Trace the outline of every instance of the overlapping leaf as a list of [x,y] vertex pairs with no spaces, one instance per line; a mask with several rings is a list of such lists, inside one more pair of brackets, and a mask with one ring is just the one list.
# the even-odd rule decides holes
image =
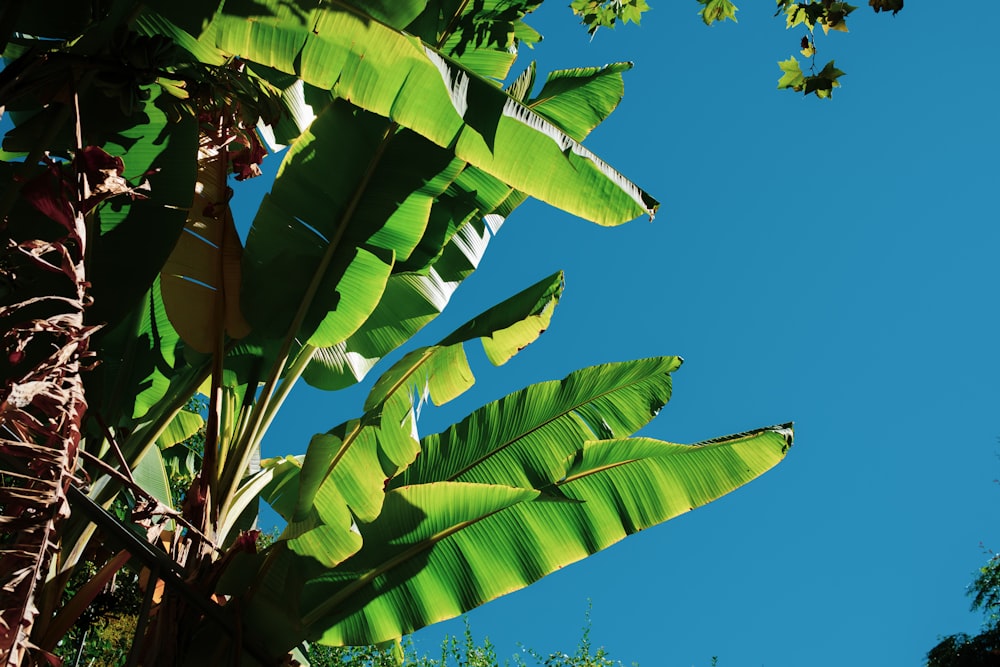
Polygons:
[[335,566],[356,552],[361,546],[360,536],[353,527],[356,520],[373,521],[381,511],[387,477],[413,460],[418,451],[412,412],[407,412],[401,422],[382,424],[375,415],[345,423],[326,433],[313,436],[304,458],[269,461],[265,467],[277,473],[273,481],[263,490],[262,497],[289,522],[279,539],[294,553],[308,557],[327,567]]
[[529,46],[542,38],[524,22],[523,18],[540,4],[539,0],[485,0],[463,3],[452,0],[434,0],[429,2],[420,16],[407,27],[407,32],[419,37],[426,43],[434,46],[469,70],[482,76],[503,80],[517,56],[518,42],[526,42]]
[[[317,351],[304,377],[313,386],[329,390],[342,388],[360,381],[381,358],[401,345],[444,310],[456,289],[477,267],[493,235],[503,221],[497,217],[484,221],[478,212],[481,206],[498,206],[512,191],[473,167],[467,167],[444,195],[437,198],[431,211],[427,231],[411,258],[411,265],[431,261],[429,268],[398,273],[390,277],[381,300],[371,316],[357,332],[341,344]],[[471,191],[463,189],[473,184],[480,187]]]
[[180,339],[170,323],[163,306],[158,276],[143,301],[127,319],[107,330],[99,340],[104,361],[89,379],[88,390],[94,398],[91,407],[101,410],[103,415],[113,423],[143,416],[162,399],[168,390],[172,376],[184,360],[177,354]]
[[[227,3],[217,21],[217,43],[222,49],[279,70],[300,75],[306,83],[328,89],[336,87],[335,94],[417,132],[440,146],[453,147],[457,156],[518,189],[569,212],[605,224],[616,224],[656,210],[656,202],[563,132],[479,76],[466,71],[415,38],[350,11],[338,2],[297,14],[290,3],[273,0],[264,3],[236,0]],[[578,196],[585,190],[591,197]]]
[[471,387],[474,381],[464,350],[464,343],[476,339],[481,339],[488,358],[496,366],[502,365],[521,349],[535,340],[548,326],[554,309],[563,290],[563,277],[561,271],[541,281],[474,318],[435,345],[410,352],[379,378],[365,402],[365,408],[370,410],[383,403],[399,391],[408,396],[426,393],[437,406],[453,399]]
[[161,95],[155,87],[151,91],[151,101],[146,103],[144,113],[149,122],[133,125],[113,135],[103,147],[109,153],[123,158],[126,178],[136,184],[148,178],[149,183],[148,198],[132,200],[119,197],[103,205],[99,211],[101,230],[100,238],[92,240],[94,253],[90,275],[94,304],[89,315],[94,321],[117,322],[136,306],[171,252],[183,228],[195,185],[198,147],[197,126],[194,118],[185,117],[176,122],[168,121],[166,114],[158,105]]
[[585,441],[628,436],[647,424],[669,400],[671,389],[670,373],[681,365],[679,357],[659,357],[590,367],[572,373],[563,380],[535,384],[480,408],[446,431],[423,438],[421,457],[391,482],[391,488],[446,480],[496,484],[534,488],[556,481],[563,472],[563,461],[579,449]]
[[167,426],[166,428],[157,440],[158,447],[167,448],[180,443],[186,440],[197,433],[205,424],[205,420],[199,413],[187,410],[181,410]]
[[[273,593],[258,596],[244,613],[253,627],[275,618],[292,590],[303,613],[302,633],[328,644],[370,643],[390,639],[459,614],[509,592],[523,588],[543,576],[609,546],[628,535],[660,523],[716,499],[766,472],[783,458],[792,442],[791,425],[781,425],[685,446],[643,438],[590,441],[562,460],[554,482],[539,497],[536,490],[446,481],[391,490],[378,520],[358,525],[364,542],[360,552],[328,573],[288,554],[278,557],[281,589],[264,583],[260,589]],[[272,598],[278,589],[283,597]]]
[[[507,217],[526,196],[474,166],[464,169],[433,205],[426,232],[408,261],[401,264],[407,271],[390,277],[383,298],[367,322],[349,339],[333,347],[317,350],[303,377],[312,385],[327,390],[343,388],[361,380],[381,358],[410,338],[442,311],[461,282],[476,269],[490,239]],[[611,113],[620,101],[623,88],[622,73],[632,66],[627,63],[616,63],[605,67],[564,70],[551,73],[538,96],[526,103],[533,109],[581,140]],[[524,100],[530,95],[534,80],[534,68],[532,64],[507,90],[515,99]]]
[[173,249],[184,225],[196,180],[198,142],[195,118],[183,118],[176,122],[167,121],[166,113],[158,105],[161,95],[154,89],[144,115],[147,120],[112,135],[103,146],[111,154],[123,157],[126,178],[135,184],[149,178],[148,199],[114,198],[98,208],[101,236],[90,239],[93,255],[88,276],[92,284],[93,306],[88,309],[88,318],[95,323],[108,323],[93,340],[104,362],[86,377],[88,400],[111,424],[143,415],[162,398],[180,361],[175,354],[179,339],[164,312],[157,273]]
[[381,510],[385,486],[388,480],[411,463],[418,453],[412,404],[413,391],[426,387],[435,402],[443,403],[471,386],[472,380],[462,344],[479,337],[492,362],[501,364],[540,335],[547,325],[562,289],[562,274],[556,274],[534,285],[465,324],[437,345],[417,350],[403,358],[380,379],[366,402],[367,415],[312,438],[297,477],[285,475],[280,485],[297,484],[296,500],[290,511],[286,492],[272,491],[266,495],[282,505],[290,523],[282,537],[294,553],[310,556],[332,567],[360,548],[360,541],[350,533],[355,519],[371,523]]
[[[461,168],[449,154],[410,132],[397,137],[390,122],[340,102],[328,106],[287,153],[271,193],[265,198],[251,228],[244,258],[244,311],[251,324],[267,336],[283,338],[303,302],[310,304],[300,337],[317,346],[333,345],[345,339],[368,318],[381,296],[396,258],[407,258],[423,234],[434,198],[445,189]],[[314,295],[308,290],[317,274],[322,276]]]

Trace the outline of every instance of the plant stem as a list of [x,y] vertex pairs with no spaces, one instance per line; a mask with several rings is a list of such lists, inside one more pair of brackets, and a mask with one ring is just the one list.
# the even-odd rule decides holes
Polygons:
[[[254,452],[253,443],[259,442],[262,437],[268,406],[276,391],[293,345],[329,267],[352,220],[355,212],[388,146],[398,127],[398,123],[390,122],[386,128],[381,142],[371,159],[338,224],[336,232],[331,239],[307,289],[299,303],[299,307],[287,331],[270,374],[251,414],[247,428],[242,435],[236,448],[238,465],[227,466],[223,479],[221,500],[223,505],[228,505],[241,479]],[[284,395],[291,389],[290,385]]]

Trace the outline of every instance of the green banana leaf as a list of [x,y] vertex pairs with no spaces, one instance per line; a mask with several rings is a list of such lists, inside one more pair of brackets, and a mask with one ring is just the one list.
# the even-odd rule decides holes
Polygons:
[[435,46],[443,53],[457,61],[465,68],[482,76],[500,80],[505,79],[517,55],[518,41],[531,45],[540,40],[540,36],[523,22],[522,18],[540,4],[536,1],[488,0],[462,3],[446,0],[430,1],[419,17],[406,27],[407,32],[420,38],[426,43]]
[[198,432],[205,424],[205,420],[199,413],[186,410],[179,411],[157,440],[157,445],[163,450],[186,440]]
[[315,87],[331,89],[339,96],[425,136],[439,146],[454,148],[455,155],[518,189],[569,212],[602,224],[617,224],[655,211],[658,203],[562,131],[479,76],[466,71],[415,38],[358,13],[337,0],[303,15],[281,0],[229,0],[215,20],[217,45],[223,50],[284,72],[295,73]]
[[369,16],[387,25],[401,29],[416,19],[425,8],[427,0],[348,0],[347,4],[354,7]]
[[532,61],[505,89],[508,95],[523,103],[531,93],[535,84],[537,73],[536,61]]
[[[409,272],[393,274],[387,282],[385,293],[369,319],[347,340],[335,346],[316,350],[303,376],[310,385],[326,390],[340,389],[361,381],[379,360],[408,340],[442,311],[459,285],[478,265],[491,238],[482,219],[489,215],[490,232],[495,234],[505,219],[526,197],[475,167],[469,166],[459,174],[444,194],[435,199],[424,237],[407,262],[398,263]],[[528,105],[558,124],[565,122],[575,137],[581,139],[608,116],[620,102],[623,89],[622,73],[632,66],[628,63],[617,63],[603,67],[552,72],[540,95]],[[532,63],[507,89],[514,99],[524,100],[530,93],[535,79],[535,68]]]
[[[133,468],[132,475],[136,485],[148,493],[166,508],[173,508],[173,498],[170,486],[170,482],[164,458],[159,448],[155,447],[148,449]],[[172,519],[165,522],[164,529],[172,530],[176,527]]]
[[184,225],[194,192],[198,144],[196,119],[187,115],[175,122],[169,121],[164,109],[170,98],[154,86],[144,109],[148,122],[131,126],[110,136],[103,146],[108,153],[122,157],[125,165],[125,177],[136,185],[148,179],[148,197],[131,200],[120,196],[99,207],[101,236],[93,241],[93,256],[89,273],[94,303],[87,316],[94,321],[116,323],[137,305],[173,249]]
[[[80,117],[85,145],[102,147],[110,155],[123,159],[123,177],[138,188],[135,196],[119,195],[96,207],[100,233],[89,240],[87,265],[93,303],[86,315],[91,323],[116,324],[136,307],[176,242],[184,223],[194,187],[197,149],[197,123],[193,117],[185,117],[176,122],[168,121],[168,106],[172,98],[154,85],[141,114],[124,115],[116,101],[97,90],[87,89],[80,99]],[[4,136],[4,147],[13,150],[32,150],[51,128],[62,106],[53,104],[26,118]],[[64,123],[56,138],[45,147],[54,154],[63,155],[77,145],[69,123]]]
[[156,13],[165,24],[169,24],[173,30],[164,25],[157,33],[170,35],[177,43],[182,35],[200,36],[209,23],[212,17],[222,4],[224,0],[144,0],[143,4],[146,15]]
[[[388,121],[357,109],[342,101],[329,105],[287,152],[271,193],[265,197],[251,227],[244,256],[243,310],[253,329],[268,337],[284,338],[303,300],[310,306],[299,338],[318,346],[331,346],[347,338],[368,318],[383,293],[396,257],[408,258],[423,234],[434,198],[446,188],[463,166],[447,153],[412,133],[395,134]],[[309,289],[318,273],[322,277],[314,294]]]
[[159,449],[154,447],[149,449],[132,470],[133,477],[137,485],[152,496],[166,507],[172,507],[173,501],[168,477],[164,462]]
[[257,519],[259,499],[264,488],[274,483],[276,467],[263,468],[246,478],[235,494],[234,499],[221,519],[216,534],[217,541],[224,544],[229,543],[235,538],[234,532],[247,510],[252,511],[251,524]]
[[415,350],[405,356],[378,379],[365,401],[365,409],[370,410],[385,402],[394,394],[401,391],[407,395],[427,393],[435,405],[442,405],[461,394],[473,385],[474,379],[464,351],[464,343],[477,339],[481,340],[488,359],[496,366],[502,365],[547,329],[553,312],[563,291],[563,274],[559,272],[542,280],[469,321],[436,345]]
[[374,522],[357,524],[363,545],[356,554],[332,570],[277,545],[250,601],[239,608],[251,631],[268,640],[290,642],[294,636],[333,645],[374,643],[387,640],[460,614],[493,599],[526,586],[545,575],[607,547],[628,536],[714,500],[759,476],[782,460],[793,440],[790,423],[685,446],[644,438],[588,441],[562,460],[555,481],[540,489],[460,482],[438,482],[397,488],[388,492],[380,515]]
[[404,411],[402,419],[383,424],[377,413],[353,420],[312,438],[305,456],[266,460],[260,464],[269,477],[260,490],[260,496],[288,522],[278,541],[292,552],[332,568],[361,549],[361,539],[355,527],[355,519],[372,522],[381,511],[386,480],[399,469],[408,465],[419,452],[413,411]]
[[180,339],[170,322],[164,309],[160,292],[159,276],[155,276],[151,287],[142,301],[123,321],[107,329],[97,341],[99,353],[103,361],[86,380],[91,409],[97,409],[108,423],[126,423],[144,417],[166,394],[177,371],[185,362],[179,353]]
[[248,70],[268,84],[276,92],[283,112],[275,123],[268,125],[258,125],[258,131],[272,152],[278,152],[290,144],[308,129],[318,113],[333,101],[328,91],[321,91],[309,86],[294,75],[278,71],[262,65],[249,63]]
[[[383,512],[374,524],[360,526],[365,546],[335,572],[306,582],[301,602],[307,627],[313,631],[333,623],[318,640],[333,645],[379,642],[459,614],[509,592],[523,588],[539,578],[609,546],[634,533],[670,519],[713,500],[745,484],[780,462],[792,442],[791,425],[785,424],[685,447],[644,438],[587,443],[578,462],[566,461],[561,479],[552,490],[568,501],[555,501],[544,497],[485,511],[478,506],[479,487],[466,500],[466,489],[481,486],[443,483],[400,488],[388,494]],[[459,513],[476,506],[478,519]]]
[[[278,655],[307,638],[318,638],[319,634],[314,628],[316,621],[302,619],[302,614],[309,607],[301,608],[301,597],[305,581],[331,571],[313,558],[300,556],[288,549],[285,542],[279,542],[264,554],[234,562],[224,584],[226,590],[245,590],[244,584],[251,583],[252,595],[249,604],[239,611],[245,627],[256,635]],[[417,539],[433,535],[436,527],[450,528],[472,522],[539,495],[535,490],[496,486],[453,483],[408,488],[388,495],[386,501],[393,506],[384,508],[383,513],[393,516],[397,525],[406,523],[395,530]],[[352,571],[341,579],[346,585],[361,589],[368,581],[356,580]],[[394,531],[390,524],[371,524],[373,543],[378,532]],[[426,515],[425,509],[439,510],[440,515],[422,525],[420,519]],[[260,575],[252,574],[258,567],[264,570]]]
[[260,497],[287,522],[292,520],[299,494],[299,478],[304,456],[289,456],[264,459],[261,462],[262,471],[269,471],[270,478],[268,483],[262,491]]
[[[473,381],[463,349],[464,342],[480,338],[489,358],[499,366],[539,336],[546,327],[563,288],[562,273],[557,273],[525,290],[459,328],[438,345],[420,349],[403,358],[380,378],[365,403],[366,415],[312,438],[297,477],[297,498],[287,517],[289,525],[281,537],[295,553],[311,556],[332,568],[362,546],[350,529],[355,520],[371,522],[379,515],[386,482],[413,461],[420,449],[416,439],[412,400],[414,390],[426,384],[432,397],[440,404],[470,387]],[[287,498],[270,487],[263,497],[283,504]],[[279,484],[283,488],[293,481],[287,469]]]
[[98,410],[108,424],[120,424],[145,414],[165,393],[177,366],[182,363],[175,353],[179,340],[163,309],[157,274],[181,235],[194,190],[197,161],[197,122],[190,117],[171,122],[161,104],[163,95],[154,87],[143,112],[148,121],[109,135],[102,145],[105,150],[124,159],[125,177],[133,183],[149,180],[148,199],[113,198],[97,208],[101,235],[90,240],[92,253],[88,271],[94,303],[87,313],[89,322],[106,324],[91,343],[104,362],[84,377],[90,406]]
[[548,76],[545,83],[537,95],[528,102],[527,106],[556,125],[575,140],[581,141],[615,109],[624,95],[624,84],[621,74],[631,69],[633,63],[621,62],[598,67],[582,68],[552,71]]
[[[383,409],[382,413],[373,412],[314,438],[301,465],[288,460],[279,461],[283,470],[281,481],[265,489],[264,498],[273,501],[290,522],[281,539],[289,553],[333,569],[363,546],[355,534],[355,518],[362,523],[377,522],[383,511],[384,490],[442,481],[482,482],[530,489],[550,485],[565,472],[566,463],[589,439],[627,435],[646,424],[670,398],[670,373],[681,364],[679,357],[665,357],[591,367],[574,373],[562,381],[534,385],[481,408],[448,432],[425,438],[419,447],[411,439],[413,416],[407,396],[405,413],[398,400],[406,395],[398,390],[411,375],[412,360],[387,373],[386,381],[376,386],[369,403]],[[465,337],[491,330],[498,314],[508,315],[502,308],[448,337],[456,348]],[[386,441],[394,436],[406,438],[410,446],[396,448],[395,461]],[[547,293],[554,285],[543,282],[525,292],[534,297],[543,286]],[[292,558],[282,551],[268,558]],[[537,304],[538,298],[525,300],[525,305]],[[271,561],[265,569],[270,573],[275,564]]]
[[[299,478],[298,497],[291,520],[280,538],[295,553],[310,557],[332,568],[361,549],[361,538],[353,528],[354,515],[371,521],[381,512],[385,474],[379,461],[379,442],[377,426],[366,427],[354,421],[328,433],[314,436],[307,451]],[[417,454],[417,442],[413,439],[409,459]]]
[[[384,294],[369,319],[347,340],[335,346],[317,350],[304,376],[307,382],[320,389],[333,390],[349,386],[361,380],[381,358],[404,343],[442,312],[457,288],[477,267],[501,221],[478,219],[476,200],[482,200],[450,188],[448,192],[437,198],[432,208],[426,234],[416,252],[436,253],[428,269],[401,272],[389,277]],[[492,196],[501,201],[512,191],[508,188],[490,189],[497,182],[471,167],[467,167],[455,182],[472,183],[480,175],[485,189],[477,191],[483,196]]]
[[561,381],[544,382],[530,386],[480,408],[446,431],[422,438],[420,456],[404,471],[390,481],[389,488],[443,481],[460,481],[537,488],[558,480],[564,469],[564,459],[578,450],[584,441],[629,436],[647,424],[669,400],[672,386],[670,374],[682,364],[680,357],[658,357],[594,366],[575,371]]

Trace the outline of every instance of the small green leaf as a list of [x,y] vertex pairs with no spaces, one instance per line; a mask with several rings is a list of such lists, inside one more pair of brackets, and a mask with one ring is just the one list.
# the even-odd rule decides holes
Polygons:
[[650,9],[645,0],[573,0],[570,6],[574,14],[581,16],[581,22],[587,26],[588,34],[594,35],[599,27],[615,28],[615,23],[620,20],[624,23],[632,22],[639,24],[643,12]]
[[830,61],[818,75],[812,76],[806,78],[804,90],[805,94],[814,93],[821,98],[829,98],[832,94],[832,89],[841,86],[837,79],[845,73],[834,66],[834,61]]
[[805,86],[805,78],[800,66],[796,58],[792,57],[788,60],[784,61],[779,61],[778,65],[783,72],[783,76],[779,80],[778,85],[778,89],[791,89],[797,92],[801,91]]
[[810,58],[814,56],[816,52],[815,42],[808,34],[802,38],[800,43],[802,55],[808,58]]
[[812,93],[821,98],[829,98],[832,93],[832,89],[840,86],[838,79],[846,73],[835,67],[834,61],[830,61],[818,74],[808,76],[804,75],[797,60],[793,57],[788,60],[779,62],[779,66],[784,73],[778,84],[778,89],[791,89],[797,92],[802,92],[807,95]]
[[698,13],[706,25],[710,26],[715,22],[729,20],[737,23],[736,14],[738,8],[729,0],[697,0],[703,7]]

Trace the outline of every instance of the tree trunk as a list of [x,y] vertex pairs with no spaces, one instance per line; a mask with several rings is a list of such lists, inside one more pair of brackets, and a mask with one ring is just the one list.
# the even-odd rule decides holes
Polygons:
[[[4,667],[27,663],[28,639],[37,614],[36,591],[48,574],[50,561],[59,548],[58,525],[70,514],[66,493],[74,478],[83,417],[87,408],[80,373],[87,361],[90,330],[84,326],[83,314],[87,301],[84,262],[86,232],[78,188],[67,167],[50,163],[43,172],[23,185],[14,215],[5,216],[0,227],[0,378],[0,611],[0,662]],[[12,220],[19,210],[35,220],[30,223]],[[44,221],[26,203],[46,215]]]

